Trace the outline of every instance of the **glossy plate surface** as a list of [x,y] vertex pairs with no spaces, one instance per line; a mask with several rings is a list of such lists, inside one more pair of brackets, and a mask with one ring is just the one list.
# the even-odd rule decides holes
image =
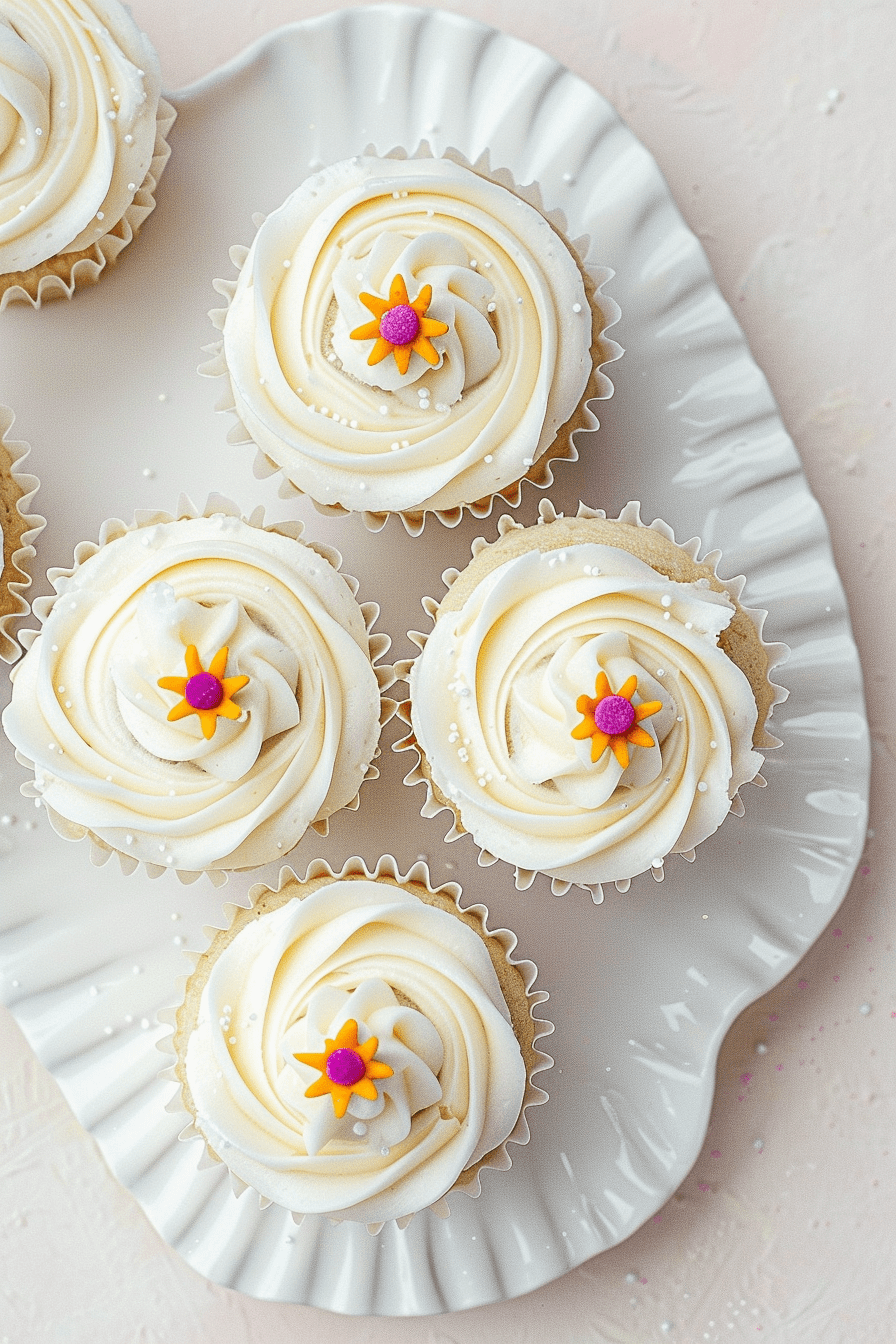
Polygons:
[[[355,519],[321,519],[304,500],[278,501],[275,481],[252,478],[253,450],[226,445],[230,419],[212,414],[220,387],[195,375],[212,331],[213,278],[234,276],[227,248],[252,240],[252,213],[270,211],[315,167],[375,147],[453,146],[542,185],[546,205],[565,211],[571,236],[590,235],[590,259],[617,270],[607,287],[624,312],[613,333],[627,352],[610,370],[616,395],[595,407],[603,427],[579,438],[580,462],[558,465],[551,499],[569,513],[579,498],[614,513],[628,500],[725,554],[721,573],[749,575],[743,601],[769,610],[765,637],[792,645],[792,658],[775,676],[792,692],[771,725],[785,744],[766,761],[767,789],[745,788],[746,817],[729,819],[690,865],[671,859],[662,885],[643,877],[596,909],[582,891],[554,898],[545,879],[519,894],[506,864],[480,870],[471,841],[444,846],[445,816],[422,821],[423,790],[401,787],[410,759],[383,751],[381,779],[364,785],[360,811],[338,815],[325,842],[310,833],[290,861],[394,854],[403,868],[425,853],[435,882],[454,879],[520,937],[518,955],[534,959],[557,1033],[544,1042],[557,1066],[539,1077],[551,1100],[529,1114],[533,1137],[507,1173],[485,1172],[480,1200],[453,1195],[445,1222],[427,1212],[374,1238],[362,1227],[309,1218],[298,1228],[283,1211],[232,1195],[222,1168],[197,1169],[201,1146],[176,1142],[184,1119],[164,1111],[174,1085],[159,1081],[157,1009],[176,1002],[185,946],[204,947],[203,925],[221,921],[222,899],[244,900],[251,878],[234,877],[224,890],[90,867],[86,845],[66,845],[16,789],[25,776],[6,747],[2,765],[2,992],[37,1053],[162,1236],[207,1277],[259,1297],[308,1303],[346,1313],[423,1315],[525,1294],[627,1236],[668,1198],[696,1159],[708,1121],[718,1046],[737,1012],[783,977],[823,929],[844,895],[864,839],[869,748],[859,665],[825,523],[761,372],[651,157],[596,92],[540,51],[463,18],[401,7],[345,11],[279,31],[211,78],[173,98],[179,111],[157,210],[116,270],[71,301],[2,314],[3,398],[16,409],[49,521],[39,549],[43,566],[68,564],[76,541],[95,538],[102,519],[222,491],[248,510],[265,502],[271,517],[306,517],[309,535],[338,545],[402,658],[414,652],[403,632],[424,625],[419,598],[442,593],[441,570],[465,564],[473,536],[495,537],[495,518],[449,530],[432,520],[415,540],[394,519],[375,537]],[[518,517],[534,523],[539,492],[527,488]]]

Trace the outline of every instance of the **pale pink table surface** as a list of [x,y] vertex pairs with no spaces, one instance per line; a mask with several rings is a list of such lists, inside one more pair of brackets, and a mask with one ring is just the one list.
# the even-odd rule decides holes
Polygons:
[[[863,660],[874,753],[872,811],[866,851],[848,897],[829,929],[788,979],[741,1015],[722,1048],[710,1132],[693,1171],[659,1214],[626,1242],[526,1298],[468,1312],[418,1320],[343,1319],[313,1308],[259,1302],[206,1282],[159,1239],[130,1195],[118,1185],[4,1009],[0,1014],[0,1344],[45,1341],[97,1344],[267,1344],[339,1338],[345,1344],[565,1340],[603,1344],[753,1340],[843,1344],[896,1339],[896,1086],[896,879],[896,707],[893,695],[896,532],[896,340],[896,155],[896,5],[880,0],[448,0],[440,6],[485,21],[547,50],[606,95],[656,158],[685,217],[700,239],[775,394],[828,518]],[[131,0],[133,13],[160,52],[166,88],[181,89],[281,24],[326,12],[329,5],[302,0]]]

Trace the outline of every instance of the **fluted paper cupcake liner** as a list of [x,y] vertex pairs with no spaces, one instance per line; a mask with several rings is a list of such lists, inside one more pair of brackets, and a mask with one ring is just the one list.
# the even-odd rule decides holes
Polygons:
[[[526,1145],[531,1137],[526,1111],[547,1101],[548,1094],[533,1078],[553,1066],[553,1059],[536,1044],[555,1030],[552,1023],[534,1013],[549,997],[546,991],[533,989],[538,970],[533,962],[513,957],[519,939],[509,929],[489,929],[487,907],[479,902],[465,907],[460,904],[462,889],[455,881],[433,886],[427,862],[419,860],[403,875],[394,856],[382,855],[370,869],[360,857],[349,858],[337,872],[323,859],[312,860],[303,877],[287,866],[281,869],[276,889],[260,882],[249,890],[250,908],[228,903],[224,908],[224,924],[203,929],[210,945],[203,951],[186,951],[194,971],[178,980],[179,1004],[159,1012],[159,1020],[172,1028],[172,1034],[158,1042],[157,1048],[174,1059],[174,1063],[162,1071],[161,1078],[178,1083],[179,1090],[166,1109],[188,1120],[179,1137],[184,1142],[202,1141],[204,1148],[200,1166],[226,1164],[197,1127],[195,1107],[186,1075],[185,1058],[187,1042],[197,1023],[201,994],[215,959],[248,923],[296,898],[288,889],[294,883],[315,885],[361,878],[406,888],[412,886],[418,898],[461,918],[485,943],[503,991],[508,973],[524,990],[526,1010],[505,997],[526,1066],[526,1085],[518,1119],[507,1137],[499,1146],[459,1174],[451,1188],[429,1207],[441,1219],[451,1214],[446,1195],[458,1190],[476,1199],[481,1193],[481,1172],[485,1169],[506,1170],[513,1166],[508,1144]],[[238,1196],[253,1188],[231,1171],[230,1176],[233,1192]],[[405,1228],[414,1216],[413,1212],[394,1220],[399,1228]],[[384,1223],[367,1224],[369,1233],[379,1233]],[[273,1202],[256,1191],[262,1209]],[[293,1210],[293,1219],[300,1224],[305,1213]]]
[[19,469],[31,450],[28,443],[8,438],[15,416],[11,409],[0,405],[0,530],[2,541],[2,580],[0,584],[0,659],[12,664],[23,652],[13,633],[16,622],[31,610],[23,594],[32,582],[31,571],[36,553],[34,543],[46,524],[43,517],[29,510],[39,486],[38,477]]
[[[676,542],[673,530],[659,518],[648,524],[641,519],[639,502],[630,502],[613,521],[654,532],[675,546],[698,568],[698,576],[718,591],[726,593],[736,607],[736,615],[749,622],[767,657],[766,675],[786,660],[790,650],[785,643],[769,643],[762,637],[767,611],[745,607],[739,601],[747,579],[742,575],[722,580],[716,570],[723,553],[714,549],[700,558],[701,540],[695,537],[683,543]],[[448,810],[453,820],[444,840],[450,843],[467,833],[458,811],[435,784],[411,723],[411,701],[409,696],[398,705],[398,716],[411,730],[393,745],[394,752],[412,751],[418,759],[403,781],[407,785],[425,784],[427,793],[420,814],[426,819]],[[759,711],[753,745],[764,752],[782,745],[766,728],[773,708],[787,699],[789,692],[765,675],[761,682],[750,678]],[[604,895],[602,883],[576,883],[557,877],[550,878],[553,895],[565,895],[573,885],[589,891],[595,904],[602,903]],[[514,866],[516,889],[525,890],[531,886],[540,870]],[[563,518],[548,499],[540,501],[538,526],[554,523]],[[525,526],[507,514],[497,520],[500,538]],[[606,519],[606,512],[579,503],[575,519]],[[422,606],[435,625],[440,602],[431,597],[422,598]],[[395,668],[398,679],[407,681],[416,658],[397,662]],[[738,790],[731,799],[729,814],[742,818],[745,809]],[[441,576],[450,591],[463,572],[449,567]],[[478,858],[479,866],[490,866],[500,860],[481,846]],[[474,559],[491,544],[481,536],[473,541],[470,548]],[[429,634],[411,630],[408,637],[422,652]],[[656,881],[664,880],[664,860],[655,862],[649,871]],[[620,893],[629,890],[632,878],[616,880],[613,884]],[[748,782],[762,788],[767,782],[760,772]],[[694,849],[679,853],[686,862],[693,862],[696,856]]]
[[[358,511],[366,529],[375,533],[384,527],[392,511],[398,515],[409,535],[419,536],[430,513],[447,527],[457,527],[466,511],[479,520],[491,515],[497,499],[515,508],[520,505],[524,481],[544,491],[553,484],[553,463],[578,460],[577,434],[596,431],[600,423],[590,404],[610,398],[614,387],[604,368],[624,354],[621,346],[606,334],[622,315],[618,303],[603,291],[604,284],[614,276],[612,269],[586,262],[590,239],[586,236],[570,240],[566,230],[566,219],[561,209],[545,209],[539,184],[518,185],[508,168],[491,168],[488,149],[473,163],[458,150],[449,147],[439,157],[448,159],[517,195],[547,220],[567,246],[578,264],[592,312],[591,376],[576,408],[567,421],[559,427],[554,439],[520,477],[478,499],[447,508],[412,508],[400,510]],[[215,410],[232,413],[237,422],[227,434],[228,443],[239,446],[255,443],[237,410],[221,339],[204,348],[212,357],[198,369],[204,376],[225,378],[227,384]],[[287,475],[287,469],[258,447],[253,471],[261,479],[280,473],[279,496],[286,499],[306,493]],[[215,328],[222,330],[237,287],[237,281],[217,279],[213,286],[226,301],[226,307],[209,311]],[[379,157],[401,160],[436,157],[426,140],[411,154],[400,146]],[[342,516],[354,512],[337,503],[328,505],[312,498],[315,509],[328,516]],[[251,249],[240,245],[230,248],[230,259],[241,272]],[[265,216],[257,213],[252,220],[259,229]],[[362,152],[376,156],[378,150],[372,144]]]

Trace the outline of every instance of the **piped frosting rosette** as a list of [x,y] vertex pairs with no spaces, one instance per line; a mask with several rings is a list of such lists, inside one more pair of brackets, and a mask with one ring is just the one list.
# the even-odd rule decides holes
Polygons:
[[283,471],[283,493],[304,492],[325,512],[360,512],[370,530],[382,527],[389,512],[399,512],[412,535],[420,532],[428,510],[453,527],[468,506],[476,516],[487,516],[496,492],[516,505],[523,477],[545,487],[552,481],[551,459],[577,457],[571,434],[577,428],[597,428],[585,400],[609,396],[613,387],[598,367],[622,353],[603,333],[619,316],[618,306],[599,291],[612,272],[583,264],[588,241],[567,242],[562,217],[545,214],[537,187],[519,189],[507,172],[490,170],[486,158],[472,167],[455,152],[434,160],[423,146],[416,158],[363,156],[333,165],[305,181],[260,227],[252,247],[231,249],[240,279],[215,282],[229,306],[210,315],[224,336],[202,373],[227,377],[228,389],[218,408],[234,411],[239,421],[229,440],[257,444],[259,472]]
[[474,543],[474,560],[465,572],[446,571],[449,593],[442,603],[423,603],[436,622],[429,636],[413,635],[423,651],[406,667],[411,698],[400,710],[413,731],[395,749],[414,749],[420,761],[405,782],[427,784],[426,816],[448,807],[456,818],[448,839],[471,832],[485,864],[502,858],[516,865],[518,888],[528,887],[538,871],[548,874],[558,895],[574,885],[590,888],[597,900],[608,881],[625,890],[633,876],[649,870],[659,881],[669,852],[689,859],[731,810],[744,813],[737,790],[747,781],[761,782],[761,750],[777,743],[764,728],[770,709],[786,695],[769,681],[768,670],[786,655],[785,645],[766,645],[760,637],[765,614],[739,605],[744,578],[721,581],[715,573],[719,552],[698,561],[699,540],[678,546],[665,523],[641,524],[637,505],[629,505],[616,521],[581,505],[576,519],[562,519],[543,501],[539,528],[522,529],[508,518],[500,519],[498,543]]
[[154,207],[154,189],[170,153],[165,138],[176,112],[160,95],[160,66],[151,44],[118,0],[4,0],[0,17],[0,309],[13,300],[24,300],[39,308],[42,299],[72,295],[77,284],[94,283],[105,266],[113,263]]
[[250,891],[251,908],[229,907],[230,927],[216,934],[186,984],[183,1005],[161,1016],[175,1027],[174,1038],[161,1046],[178,1055],[170,1074],[182,1087],[170,1110],[184,1108],[193,1118],[182,1139],[203,1138],[212,1159],[226,1163],[238,1195],[251,1186],[263,1200],[291,1210],[298,1221],[309,1212],[367,1224],[372,1232],[392,1218],[402,1226],[426,1206],[447,1216],[446,1192],[457,1188],[478,1196],[480,1169],[511,1166],[506,1144],[529,1141],[526,1107],[548,1099],[531,1077],[553,1062],[535,1043],[554,1028],[532,1015],[547,994],[531,990],[537,972],[532,962],[511,959],[517,938],[507,930],[488,931],[484,906],[459,907],[460,888],[452,883],[434,889],[423,861],[402,877],[393,858],[385,856],[372,871],[352,858],[337,875],[322,860],[311,864],[303,880],[284,867],[277,890],[259,884]]
[[13,696],[2,721],[21,761],[33,767],[35,778],[22,791],[41,800],[58,832],[69,839],[91,836],[96,863],[117,851],[126,872],[143,863],[152,876],[172,867],[185,882],[200,874],[259,866],[292,850],[310,825],[326,834],[327,819],[340,808],[356,806],[361,781],[374,776],[380,725],[395,707],[380,695],[393,681],[392,668],[374,666],[390,645],[389,637],[370,633],[379,608],[356,603],[357,581],[339,573],[340,556],[330,548],[303,543],[301,523],[264,527],[262,509],[245,520],[233,504],[214,495],[201,515],[184,499],[177,515],[144,512],[131,527],[115,519],[102,526],[99,545],[80,544],[74,569],[50,571],[57,596],[34,603],[43,629],[22,634],[30,648],[14,674]]
[[28,612],[29,606],[23,595],[31,583],[30,571],[35,555],[34,541],[45,526],[45,518],[29,511],[39,485],[37,477],[21,470],[21,465],[31,450],[28,444],[8,437],[15,418],[10,408],[0,405],[0,549],[2,553],[2,575],[0,579],[0,657],[6,662],[14,662],[22,652],[14,637],[13,630],[16,620]]

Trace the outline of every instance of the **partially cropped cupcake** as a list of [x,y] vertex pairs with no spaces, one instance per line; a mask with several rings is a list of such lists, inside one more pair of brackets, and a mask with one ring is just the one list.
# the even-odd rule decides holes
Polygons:
[[57,596],[33,604],[42,626],[13,675],[13,695],[2,722],[20,760],[33,768],[35,779],[22,790],[42,801],[56,830],[68,839],[91,837],[97,863],[118,852],[125,872],[143,863],[152,876],[173,868],[183,880],[260,866],[291,851],[310,825],[324,833],[331,814],[356,805],[361,781],[374,775],[380,725],[395,706],[380,695],[393,679],[392,668],[374,666],[390,645],[388,637],[370,633],[379,608],[355,602],[356,581],[340,573],[338,552],[301,541],[302,524],[263,525],[261,509],[245,520],[230,502],[213,496],[203,515],[183,500],[178,514],[143,513],[129,526],[115,519],[102,526],[99,546],[84,542],[76,549],[74,569],[50,571]]
[[773,705],[786,696],[768,677],[787,649],[762,641],[763,614],[739,604],[744,578],[719,580],[717,551],[699,560],[699,540],[680,545],[664,523],[642,524],[635,503],[614,520],[581,505],[577,518],[559,517],[545,500],[538,527],[524,528],[503,517],[495,544],[475,543],[472,563],[461,573],[446,571],[449,590],[442,602],[427,604],[435,625],[430,635],[416,637],[423,651],[409,668],[410,700],[401,710],[413,731],[396,748],[416,750],[420,761],[406,781],[427,783],[426,816],[448,807],[456,819],[450,838],[469,831],[487,861],[501,858],[517,866],[517,886],[528,887],[538,871],[551,877],[556,893],[576,884],[601,897],[604,882],[625,890],[631,878],[648,870],[661,879],[669,853],[692,859],[697,846],[715,832],[730,811],[743,812],[737,791],[749,781],[761,782],[762,750],[778,743],[765,728]]
[[454,1189],[478,1196],[481,1168],[511,1166],[506,1144],[528,1142],[527,1107],[547,1099],[531,1077],[552,1063],[535,1042],[553,1028],[532,1015],[547,994],[532,991],[535,966],[510,957],[517,940],[508,930],[488,931],[484,906],[461,910],[457,884],[433,888],[425,863],[418,862],[405,878],[387,856],[371,871],[354,858],[337,875],[322,861],[312,864],[303,880],[285,867],[277,891],[260,884],[251,890],[252,908],[229,907],[231,922],[198,960],[177,1013],[163,1014],[174,1026],[175,1076],[191,1123],[181,1138],[203,1137],[212,1158],[227,1165],[239,1194],[248,1188],[298,1216],[310,1213],[367,1224],[371,1231],[392,1218],[403,1224],[426,1206],[445,1216],[444,1196]]
[[599,291],[611,272],[590,265],[566,236],[560,215],[544,213],[537,187],[518,188],[508,173],[461,161],[458,155],[435,159],[421,151],[416,158],[360,156],[331,166],[311,177],[262,223],[251,249],[233,248],[240,279],[215,284],[230,306],[211,315],[224,335],[204,373],[226,375],[229,389],[220,408],[234,410],[240,422],[230,441],[256,443],[264,470],[281,470],[290,489],[307,494],[324,511],[361,513],[368,528],[381,527],[389,513],[399,513],[410,533],[419,533],[428,511],[454,526],[465,508],[485,517],[496,493],[516,505],[523,477],[543,487],[552,482],[551,461],[577,456],[572,433],[598,424],[585,402],[611,394],[611,384],[598,367],[622,353],[603,333],[618,316],[618,306]]
[[15,417],[9,408],[0,406],[0,550],[2,554],[2,570],[0,574],[0,659],[11,663],[20,656],[21,650],[12,633],[16,620],[30,610],[23,594],[31,584],[31,569],[35,554],[33,542],[45,525],[45,519],[28,511],[39,484],[36,477],[22,470],[22,463],[30,451],[29,444],[8,438]]
[[162,97],[159,60],[148,40],[118,0],[2,0],[0,18],[0,309],[19,299],[38,307],[45,298],[71,296],[77,286],[96,282],[102,270],[114,262],[154,207],[155,186],[170,153],[165,138],[176,114]]

